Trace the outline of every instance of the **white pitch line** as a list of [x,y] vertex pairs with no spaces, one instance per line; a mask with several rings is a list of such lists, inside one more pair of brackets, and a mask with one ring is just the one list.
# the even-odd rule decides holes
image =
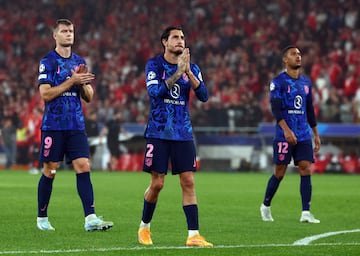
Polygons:
[[[139,246],[135,247],[123,247],[101,248],[78,249],[60,250],[34,250],[24,251],[26,250],[20,251],[0,251],[0,255],[13,255],[20,254],[24,255],[29,254],[66,254],[71,253],[94,252],[99,252],[122,251],[138,251],[145,250],[149,251],[156,250],[189,250],[194,249],[198,250],[203,249],[205,250],[218,249],[247,248],[253,248],[276,247],[293,247],[298,246],[293,244],[259,244],[249,245],[244,244],[240,245],[218,245],[211,248],[199,247],[174,246],[160,247],[143,247]],[[321,244],[307,245],[310,246],[359,246],[360,243],[323,243]]]
[[306,237],[302,239],[298,240],[293,243],[293,245],[308,245],[312,242],[318,239],[320,239],[326,237],[342,234],[349,233],[360,232],[360,229],[355,229],[353,230],[348,230],[333,232],[324,233],[312,236]]

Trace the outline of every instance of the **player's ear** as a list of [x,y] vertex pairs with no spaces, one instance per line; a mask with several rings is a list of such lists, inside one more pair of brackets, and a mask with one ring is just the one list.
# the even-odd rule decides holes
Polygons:
[[161,40],[163,47],[165,47],[167,41],[168,40],[164,38]]

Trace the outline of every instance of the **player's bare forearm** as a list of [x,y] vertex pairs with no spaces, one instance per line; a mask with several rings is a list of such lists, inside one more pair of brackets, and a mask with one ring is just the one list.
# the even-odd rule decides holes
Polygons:
[[317,152],[320,150],[321,145],[321,141],[318,131],[317,127],[315,126],[316,127],[312,127],[313,132],[314,136],[314,151]]
[[82,99],[84,99],[88,104],[93,98],[94,92],[92,87],[91,84],[85,84],[80,87],[80,91]]
[[61,95],[63,93],[69,89],[73,86],[73,82],[69,79],[68,79],[58,86],[54,86],[53,88],[50,84],[43,84],[39,86],[39,88],[40,94],[42,99],[46,102],[50,101]]
[[173,75],[166,80],[165,81],[166,84],[169,90],[174,86],[176,82],[181,76],[183,72],[182,72],[178,70],[173,74]]
[[296,136],[287,124],[285,120],[283,119],[278,122],[279,126],[283,129],[285,138],[287,141],[289,143],[293,145],[297,144],[297,138]]
[[191,84],[192,89],[196,89],[200,84],[200,82],[197,78],[190,69],[189,72],[186,72],[187,75]]

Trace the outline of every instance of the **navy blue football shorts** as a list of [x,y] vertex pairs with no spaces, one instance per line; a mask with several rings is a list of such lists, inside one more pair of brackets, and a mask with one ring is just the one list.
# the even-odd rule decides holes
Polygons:
[[169,159],[171,164],[171,170],[173,175],[188,171],[196,171],[196,153],[195,146],[193,141],[175,141],[159,139],[149,138],[146,141],[146,146],[143,167],[144,172],[150,172],[154,171],[158,173],[162,173],[167,174],[169,167]]
[[87,137],[85,131],[42,131],[41,138],[41,143],[39,160],[43,162],[61,162],[66,156],[66,163],[69,164],[74,160],[82,157],[89,158],[89,147]]
[[296,166],[298,165],[299,161],[306,160],[312,162],[314,162],[314,155],[313,148],[311,140],[308,140],[299,142],[295,145],[290,145],[288,142],[284,141],[278,141],[274,140],[273,143],[273,163],[279,165],[288,165],[291,161],[292,157]]

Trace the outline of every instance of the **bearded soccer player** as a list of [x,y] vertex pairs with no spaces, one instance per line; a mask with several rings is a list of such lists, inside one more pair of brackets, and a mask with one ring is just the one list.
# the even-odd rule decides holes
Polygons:
[[168,168],[168,164],[170,159],[173,175],[179,175],[182,192],[182,205],[186,218],[188,231],[188,235],[185,245],[190,246],[210,247],[214,246],[199,234],[198,211],[194,180],[194,173],[196,169],[196,154],[188,104],[190,92],[193,90],[198,99],[203,102],[208,101],[208,91],[202,78],[200,68],[190,61],[190,51],[185,46],[185,38],[182,29],[178,27],[167,27],[161,36],[161,42],[165,52],[149,60],[146,66],[146,83],[151,105],[149,119],[145,130],[146,147],[143,167],[143,171],[151,174],[150,184],[145,192],[142,217],[138,233],[138,242],[147,246],[153,244],[150,233],[150,224],[158,199],[159,194],[163,187]]
[[[272,111],[276,121],[276,130],[273,142],[273,160],[275,167],[274,173],[270,178],[268,182],[263,202],[260,207],[261,216],[264,221],[272,221],[274,220],[271,214],[270,205],[291,160],[292,159],[297,167],[300,175],[300,190],[302,205],[302,209],[300,222],[315,223],[321,223],[310,212],[310,207],[312,195],[311,172],[310,168],[314,158],[313,154],[320,150],[321,141],[318,133],[312,98],[312,82],[305,76],[300,74],[301,64],[301,51],[295,46],[288,46],[283,51],[283,56],[282,60],[285,65],[285,70],[273,79],[270,84],[270,96]],[[314,149],[312,142],[312,135],[314,142]]]
[[37,227],[41,230],[56,230],[50,223],[48,217],[48,208],[54,180],[59,163],[63,160],[65,155],[68,164],[72,164],[76,174],[76,178],[77,190],[81,200],[84,212],[85,220],[84,227],[86,231],[103,230],[109,229],[113,226],[112,222],[103,220],[95,214],[93,188],[90,177],[89,149],[85,127],[84,117],[82,107],[81,98],[87,102],[91,102],[94,92],[90,82],[94,80],[94,74],[89,72],[84,59],[76,54],[72,53],[72,46],[74,42],[74,25],[70,20],[64,19],[59,19],[56,23],[53,29],[53,38],[55,41],[55,49],[51,51],[40,61],[38,83],[40,94],[45,103],[45,108],[42,121],[41,133],[40,161],[43,162],[43,174],[39,180],[38,189],[38,208]]

